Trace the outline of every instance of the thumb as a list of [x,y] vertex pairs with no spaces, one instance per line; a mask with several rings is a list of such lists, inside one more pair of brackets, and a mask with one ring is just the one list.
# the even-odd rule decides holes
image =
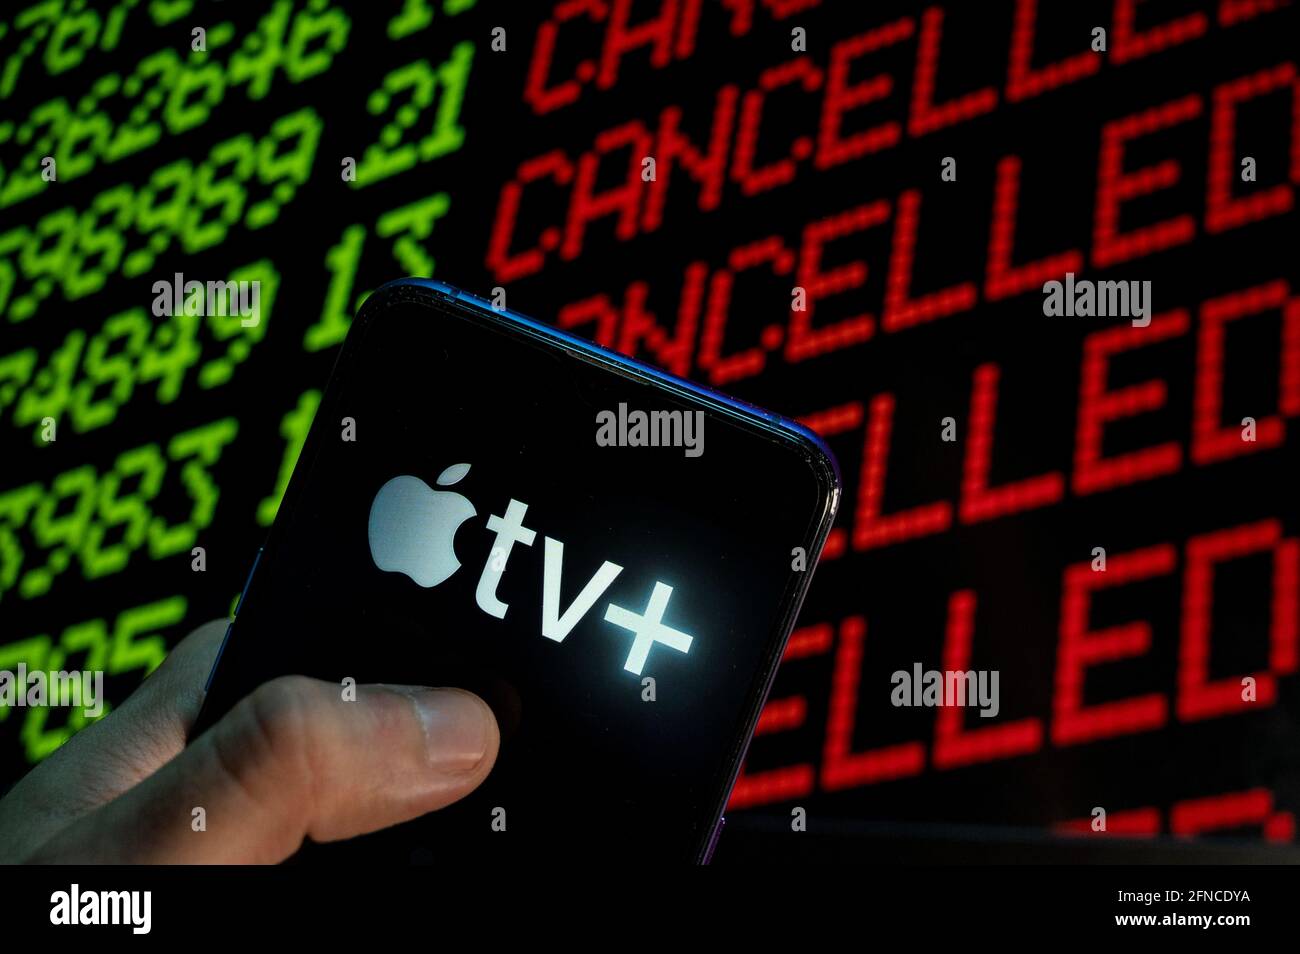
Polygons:
[[[378,685],[358,687],[355,701],[344,701],[338,685],[296,676],[279,678],[258,688],[156,774],[66,829],[40,850],[35,861],[139,863],[268,863],[281,861],[296,851],[306,836],[320,842],[343,839],[400,823],[456,801],[475,789],[491,770],[499,745],[499,731],[490,709],[479,697],[461,690]],[[195,808],[204,811],[206,830],[194,831]]]

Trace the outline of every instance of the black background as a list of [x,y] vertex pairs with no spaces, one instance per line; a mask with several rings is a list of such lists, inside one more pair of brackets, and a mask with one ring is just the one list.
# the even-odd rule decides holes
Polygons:
[[[761,3],[746,36],[731,36],[721,7],[706,2],[694,56],[656,70],[644,50],[626,56],[613,89],[586,91],[578,103],[538,117],[522,98],[538,23],[551,5],[483,4],[400,41],[387,40],[384,25],[396,9],[351,6],[348,45],[327,73],[295,86],[281,78],[261,103],[230,94],[207,125],[0,213],[5,227],[33,221],[65,201],[77,207],[117,181],[141,182],[166,159],[204,156],[213,143],[309,104],[326,119],[312,175],[272,229],[235,231],[222,246],[188,258],[173,249],[147,274],[66,305],[56,291],[29,321],[0,327],[5,353],[32,344],[51,349],[69,329],[152,300],[151,283],[178,270],[206,279],[265,254],[283,276],[266,337],[228,384],[159,407],[142,388],[111,426],[34,449],[28,433],[0,420],[0,460],[6,489],[90,462],[105,469],[121,450],[234,414],[240,433],[214,470],[222,491],[215,522],[203,535],[209,572],[192,574],[186,555],[159,562],[137,553],[126,572],[86,583],[69,571],[38,601],[0,601],[0,639],[5,643],[178,593],[189,601],[187,624],[167,631],[172,643],[191,625],[227,613],[265,531],[253,517],[259,501],[273,490],[284,448],[279,422],[306,389],[323,387],[335,351],[304,352],[301,333],[319,317],[329,281],[323,257],[349,224],[370,229],[354,293],[405,273],[372,225],[382,212],[444,190],[452,203],[426,243],[438,278],[484,294],[503,284],[510,307],[549,322],[567,305],[603,293],[617,304],[634,281],[647,284],[646,308],[670,325],[691,262],[720,268],[733,248],[776,234],[795,250],[805,223],[916,187],[923,193],[913,293],[983,278],[996,162],[1009,153],[1023,160],[1015,262],[1091,245],[1102,126],[1190,93],[1202,99],[1199,117],[1134,140],[1125,151],[1127,171],[1176,158],[1179,182],[1123,206],[1123,230],[1188,213],[1197,225],[1194,241],[1111,268],[1085,267],[1088,278],[1152,280],[1155,310],[1189,309],[1189,333],[1115,358],[1110,387],[1162,378],[1169,388],[1163,409],[1107,427],[1108,455],[1171,440],[1190,443],[1198,306],[1208,299],[1296,274],[1294,212],[1212,235],[1203,227],[1212,90],[1219,83],[1293,60],[1294,9],[1266,10],[1242,23],[1220,24],[1217,3],[1155,0],[1137,5],[1139,30],[1200,10],[1209,20],[1205,36],[1126,63],[1104,62],[1093,76],[1016,103],[1003,96],[1014,3],[947,4],[936,96],[941,102],[987,84],[1000,90],[995,111],[823,171],[804,163],[792,183],[749,197],[728,180],[719,209],[699,210],[693,183],[674,179],[661,229],[621,242],[608,218],[591,225],[576,260],[551,259],[540,273],[501,283],[486,264],[502,189],[525,160],[560,148],[576,159],[602,131],[636,118],[653,130],[664,107],[681,106],[685,132],[703,142],[717,89],[730,82],[747,91],[766,67],[790,60],[790,25],[807,26],[810,59],[823,67],[834,41],[921,11],[914,4],[826,2],[782,19]],[[1300,810],[1296,677],[1281,679],[1278,702],[1257,711],[1183,724],[1173,714],[1186,539],[1272,517],[1296,534],[1294,420],[1282,446],[1082,498],[1068,489],[1062,503],[871,551],[850,550],[820,567],[800,624],[865,617],[867,631],[853,749],[932,737],[934,710],[890,707],[888,674],[918,662],[937,669],[949,593],[971,587],[978,595],[972,668],[1001,671],[1002,721],[1038,715],[1047,735],[1037,754],[961,768],[833,793],[823,788],[733,814],[730,837],[750,819],[782,827],[795,804],[808,810],[811,828],[863,820],[1044,828],[1092,811],[1171,806],[1182,800],[1267,788],[1278,811]],[[1037,289],[972,309],[798,363],[770,353],[763,373],[725,384],[725,390],[794,417],[892,392],[897,399],[884,505],[887,513],[958,493],[973,367],[994,360],[1002,370],[992,483],[1072,467],[1083,338],[1117,319],[1046,319]],[[1149,619],[1153,636],[1149,653],[1089,671],[1089,703],[1160,691],[1171,701],[1165,728],[1071,747],[1050,741],[1063,570],[1103,545],[1113,554],[1167,542],[1180,552],[1172,574],[1098,595],[1091,627]],[[460,151],[359,190],[338,181],[339,156],[358,156],[378,132],[364,101],[391,68],[424,56],[437,65],[462,38],[477,45],[461,119],[466,139]],[[1223,566],[1215,587],[1212,672],[1223,677],[1261,667],[1265,658],[1270,592],[1266,559]],[[245,30],[269,3],[207,3],[171,27],[131,21],[124,49],[62,76],[24,84],[2,109],[19,117],[50,95],[77,96],[100,73],[166,44],[187,50],[191,22],[230,20]],[[834,652],[791,663],[779,673],[773,697],[806,696],[805,726],[755,741],[749,771],[822,762]],[[1223,424],[1277,408],[1278,315],[1230,325]],[[825,268],[859,258],[869,263],[866,283],[817,306],[817,327],[866,310],[880,319],[893,219],[828,247]],[[737,279],[723,353],[753,346],[766,326],[787,323],[791,278],[755,268]],[[1259,158],[1261,190],[1288,180],[1292,99],[1263,97],[1241,111],[1236,152]],[[1112,26],[1112,3],[1039,3],[1035,65],[1085,50],[1094,25]],[[845,134],[908,114],[916,39],[886,48],[855,69],[894,75],[892,95],[846,120]],[[817,134],[817,100],[786,90],[770,97],[757,162],[775,161],[794,134]],[[851,529],[862,462],[862,428],[832,438],[848,487],[840,525]],[[519,245],[562,216],[564,203],[538,188],[521,215]],[[13,713],[0,727],[0,764],[10,780],[26,768]],[[554,71],[559,76],[599,41],[600,30],[573,28]],[[957,182],[939,181],[943,156],[958,159]],[[955,417],[959,441],[939,441],[941,418]],[[506,27],[507,52],[490,51],[491,28]],[[601,164],[601,185],[617,183],[622,162]],[[1259,825],[1238,825],[1223,834],[1259,840]],[[654,12],[653,4],[635,4],[634,20]],[[138,675],[112,685],[120,699]]]

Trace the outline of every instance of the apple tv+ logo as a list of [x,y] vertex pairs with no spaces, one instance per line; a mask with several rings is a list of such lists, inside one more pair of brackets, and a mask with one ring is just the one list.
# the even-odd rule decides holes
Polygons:
[[[422,587],[434,587],[449,577],[461,566],[453,547],[455,532],[463,522],[476,515],[476,510],[467,498],[457,493],[436,491],[415,476],[398,476],[385,483],[374,498],[369,519],[369,540],[373,559],[381,570],[405,573]],[[458,482],[468,473],[469,464],[458,464],[448,468],[437,479],[438,486],[449,486]]]
[[[424,588],[431,588],[445,581],[461,567],[453,546],[457,530],[478,512],[468,498],[452,490],[435,490],[417,476],[401,475],[388,480],[376,494],[369,514],[368,537],[372,557],[379,570],[402,573]],[[549,536],[543,538],[544,560],[541,635],[560,643],[592,608],[624,568],[606,560],[566,609],[561,610],[560,601],[564,543]],[[623,670],[641,675],[652,648],[657,644],[687,654],[695,637],[662,623],[673,588],[657,580],[642,614],[609,602],[602,618],[634,636]],[[515,545],[533,546],[537,532],[523,525],[528,505],[511,498],[503,515],[489,515],[486,526],[497,535],[478,582],[475,601],[482,611],[502,620],[510,607],[497,597],[497,588]],[[470,470],[470,463],[450,465],[436,480],[438,487],[449,487],[462,481]]]

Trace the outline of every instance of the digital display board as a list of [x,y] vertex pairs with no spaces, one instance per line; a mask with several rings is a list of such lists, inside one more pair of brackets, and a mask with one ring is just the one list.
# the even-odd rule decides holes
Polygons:
[[[840,514],[733,796],[730,813],[1027,828],[1210,837],[1293,843],[1300,800],[1300,521],[1297,516],[1300,343],[1295,192],[1300,175],[1294,5],[1280,0],[1156,0],[863,3],[829,0],[575,0],[527,4],[457,1],[23,0],[0,13],[0,670],[98,670],[118,703],[193,625],[229,613],[281,496],[353,312],[369,291],[396,276],[430,276],[810,424],[837,452],[846,485]],[[94,713],[17,703],[0,708],[0,785],[51,753]],[[929,671],[983,673],[988,704],[934,706],[921,689]],[[234,315],[197,306],[188,282],[229,297]]]

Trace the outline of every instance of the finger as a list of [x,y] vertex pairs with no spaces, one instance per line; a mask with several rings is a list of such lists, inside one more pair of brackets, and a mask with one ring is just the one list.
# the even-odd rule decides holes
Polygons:
[[10,834],[2,850],[5,858],[22,857],[76,819],[115,798],[158,770],[183,750],[187,731],[197,714],[209,672],[218,653],[228,620],[215,620],[194,630],[170,652],[160,666],[116,709],[79,732],[19,781],[0,803],[0,828]]
[[[34,860],[49,861],[152,863],[263,863],[280,861],[292,854],[307,836],[319,842],[347,838],[399,823],[454,802],[474,789],[492,769],[499,743],[497,724],[485,702],[462,690],[379,686],[360,687],[354,702],[344,701],[337,685],[299,677],[283,677],[259,687],[155,776],[61,832]],[[196,809],[203,809],[204,830],[195,831]]]
[[122,788],[108,796],[113,797],[151,775],[173,758],[185,747],[188,732],[201,707],[207,680],[220,648],[230,621],[219,618],[199,627],[176,646],[160,666],[109,716],[99,722],[97,734],[88,738],[95,747],[95,757],[119,762],[123,772],[132,776]]

